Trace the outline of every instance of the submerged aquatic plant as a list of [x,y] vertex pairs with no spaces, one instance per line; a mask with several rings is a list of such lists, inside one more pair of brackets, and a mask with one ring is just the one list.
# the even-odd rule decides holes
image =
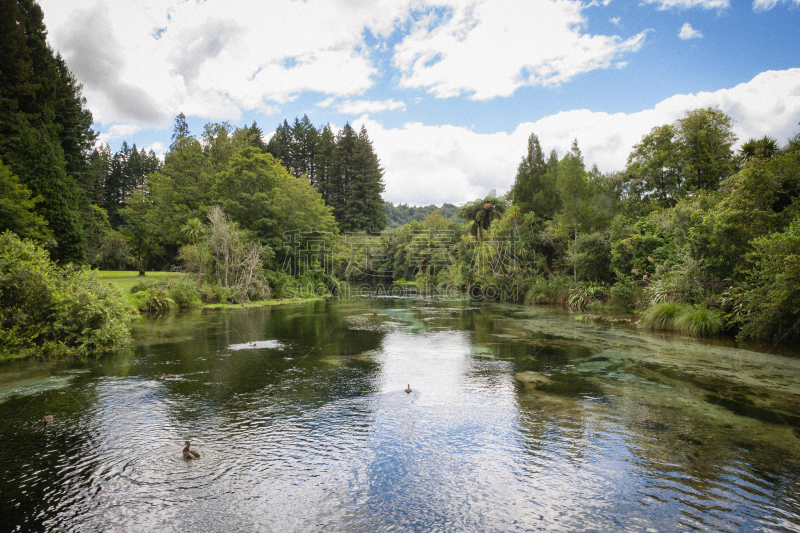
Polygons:
[[700,337],[705,337],[714,335],[720,332],[723,326],[723,320],[721,314],[715,310],[704,307],[698,307],[696,308],[688,308],[681,313],[675,320],[675,328],[679,333]]
[[688,306],[672,302],[662,302],[650,306],[642,315],[639,321],[639,325],[644,328],[656,331],[670,331],[675,329],[675,324],[678,317],[685,312]]

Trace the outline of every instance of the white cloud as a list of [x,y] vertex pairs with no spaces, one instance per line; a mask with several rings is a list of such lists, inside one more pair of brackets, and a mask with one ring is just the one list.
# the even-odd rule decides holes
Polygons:
[[681,28],[678,35],[680,39],[684,40],[699,39],[703,37],[703,34],[699,31],[692,28],[689,22],[685,22]]
[[405,103],[401,101],[390,100],[379,101],[357,100],[347,100],[335,106],[340,113],[355,115],[359,115],[367,113],[374,113],[382,111],[400,109],[405,109]]
[[97,141],[99,143],[107,144],[110,140],[122,138],[130,136],[141,130],[139,126],[132,124],[114,124],[105,132],[99,134]]
[[618,27],[622,28],[621,22],[621,18],[619,17],[616,17],[609,19],[611,23]]
[[480,134],[463,127],[426,125],[419,123],[409,123],[400,128],[385,128],[378,122],[365,116],[353,123],[357,129],[364,122],[385,170],[386,190],[385,197],[388,201],[421,204],[452,202],[459,203],[479,198],[493,188],[501,192],[508,190],[512,184],[529,135],[536,132],[545,151],[557,149],[562,156],[568,149],[573,139],[577,138],[588,166],[594,163],[604,172],[623,169],[632,146],[654,127],[675,122],[691,109],[716,106],[735,120],[734,131],[741,141],[769,135],[783,143],[796,132],[800,114],[800,68],[783,71],[767,71],[738,86],[713,92],[673,96],[646,110],[634,113],[608,113],[577,110],[558,113],[532,123],[522,123],[511,133]]
[[275,112],[275,105],[294,100],[303,91],[311,90],[343,97],[357,96],[372,86],[377,73],[364,42],[364,29],[379,37],[388,37],[397,21],[406,19],[411,1],[377,0],[369,3],[353,0],[308,0],[303,2],[281,0],[265,3],[260,0],[207,0],[199,3],[182,0],[138,0],[134,2],[41,0],[52,47],[61,51],[77,78],[84,84],[84,92],[97,123],[110,124],[121,120],[165,127],[178,111],[212,120],[238,120],[243,111]]
[[394,64],[402,72],[401,87],[426,88],[438,97],[451,97],[466,93],[474,100],[483,100],[501,96],[509,96],[521,86],[558,84],[568,80],[580,73],[609,67],[622,53],[637,51],[644,42],[644,32],[625,40],[617,36],[592,35],[581,32],[586,22],[581,12],[584,7],[580,2],[569,0],[532,2],[528,0],[497,0],[490,2],[453,2],[444,17],[433,11],[416,23],[408,35],[395,47]]
[[[775,7],[779,3],[784,3],[788,1],[786,0],[753,0],[752,9],[757,12],[762,12],[770,10]],[[800,0],[788,0],[789,3],[794,7],[800,6]]]
[[[698,7],[706,10],[715,9],[721,10],[726,9],[730,6],[729,0],[642,0],[648,4],[658,4],[658,9],[662,10],[673,9],[688,9]],[[763,0],[754,0],[758,2]]]
[[326,108],[327,108],[336,100],[336,96],[331,96],[315,104],[314,103],[315,107]]
[[163,161],[165,154],[167,150],[166,146],[160,142],[155,142],[143,148],[148,154],[151,150],[155,153],[157,157]]

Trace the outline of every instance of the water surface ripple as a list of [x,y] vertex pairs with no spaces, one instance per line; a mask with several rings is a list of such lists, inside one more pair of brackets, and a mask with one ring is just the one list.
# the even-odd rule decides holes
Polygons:
[[[134,347],[99,360],[52,364],[20,363],[0,368],[0,512],[3,531],[137,531],[800,531],[800,387],[800,362],[796,357],[744,350],[730,345],[647,335],[625,325],[605,325],[543,310],[516,306],[384,299],[358,302],[319,302],[278,308],[198,312],[137,322]],[[185,461],[180,454],[185,439],[203,454],[201,460]],[[56,420],[46,428],[40,421],[43,414],[53,414]]]

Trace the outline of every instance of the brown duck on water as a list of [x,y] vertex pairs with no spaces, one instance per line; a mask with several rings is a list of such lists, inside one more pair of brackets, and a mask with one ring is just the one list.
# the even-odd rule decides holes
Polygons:
[[198,459],[202,456],[200,453],[194,450],[190,450],[190,442],[186,440],[185,445],[183,452],[183,457],[186,459]]

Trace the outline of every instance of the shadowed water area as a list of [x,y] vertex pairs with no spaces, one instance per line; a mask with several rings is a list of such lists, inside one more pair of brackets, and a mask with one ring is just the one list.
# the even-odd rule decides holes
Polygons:
[[[3,530],[132,531],[799,531],[800,519],[800,357],[751,351],[723,343],[647,334],[628,324],[587,320],[546,309],[462,301],[381,299],[377,300],[315,302],[277,308],[213,310],[139,320],[131,348],[96,360],[73,363],[19,363],[0,366],[0,512]],[[181,453],[185,439],[203,455],[198,461],[183,460]],[[53,414],[54,422],[44,426],[42,415]]]

